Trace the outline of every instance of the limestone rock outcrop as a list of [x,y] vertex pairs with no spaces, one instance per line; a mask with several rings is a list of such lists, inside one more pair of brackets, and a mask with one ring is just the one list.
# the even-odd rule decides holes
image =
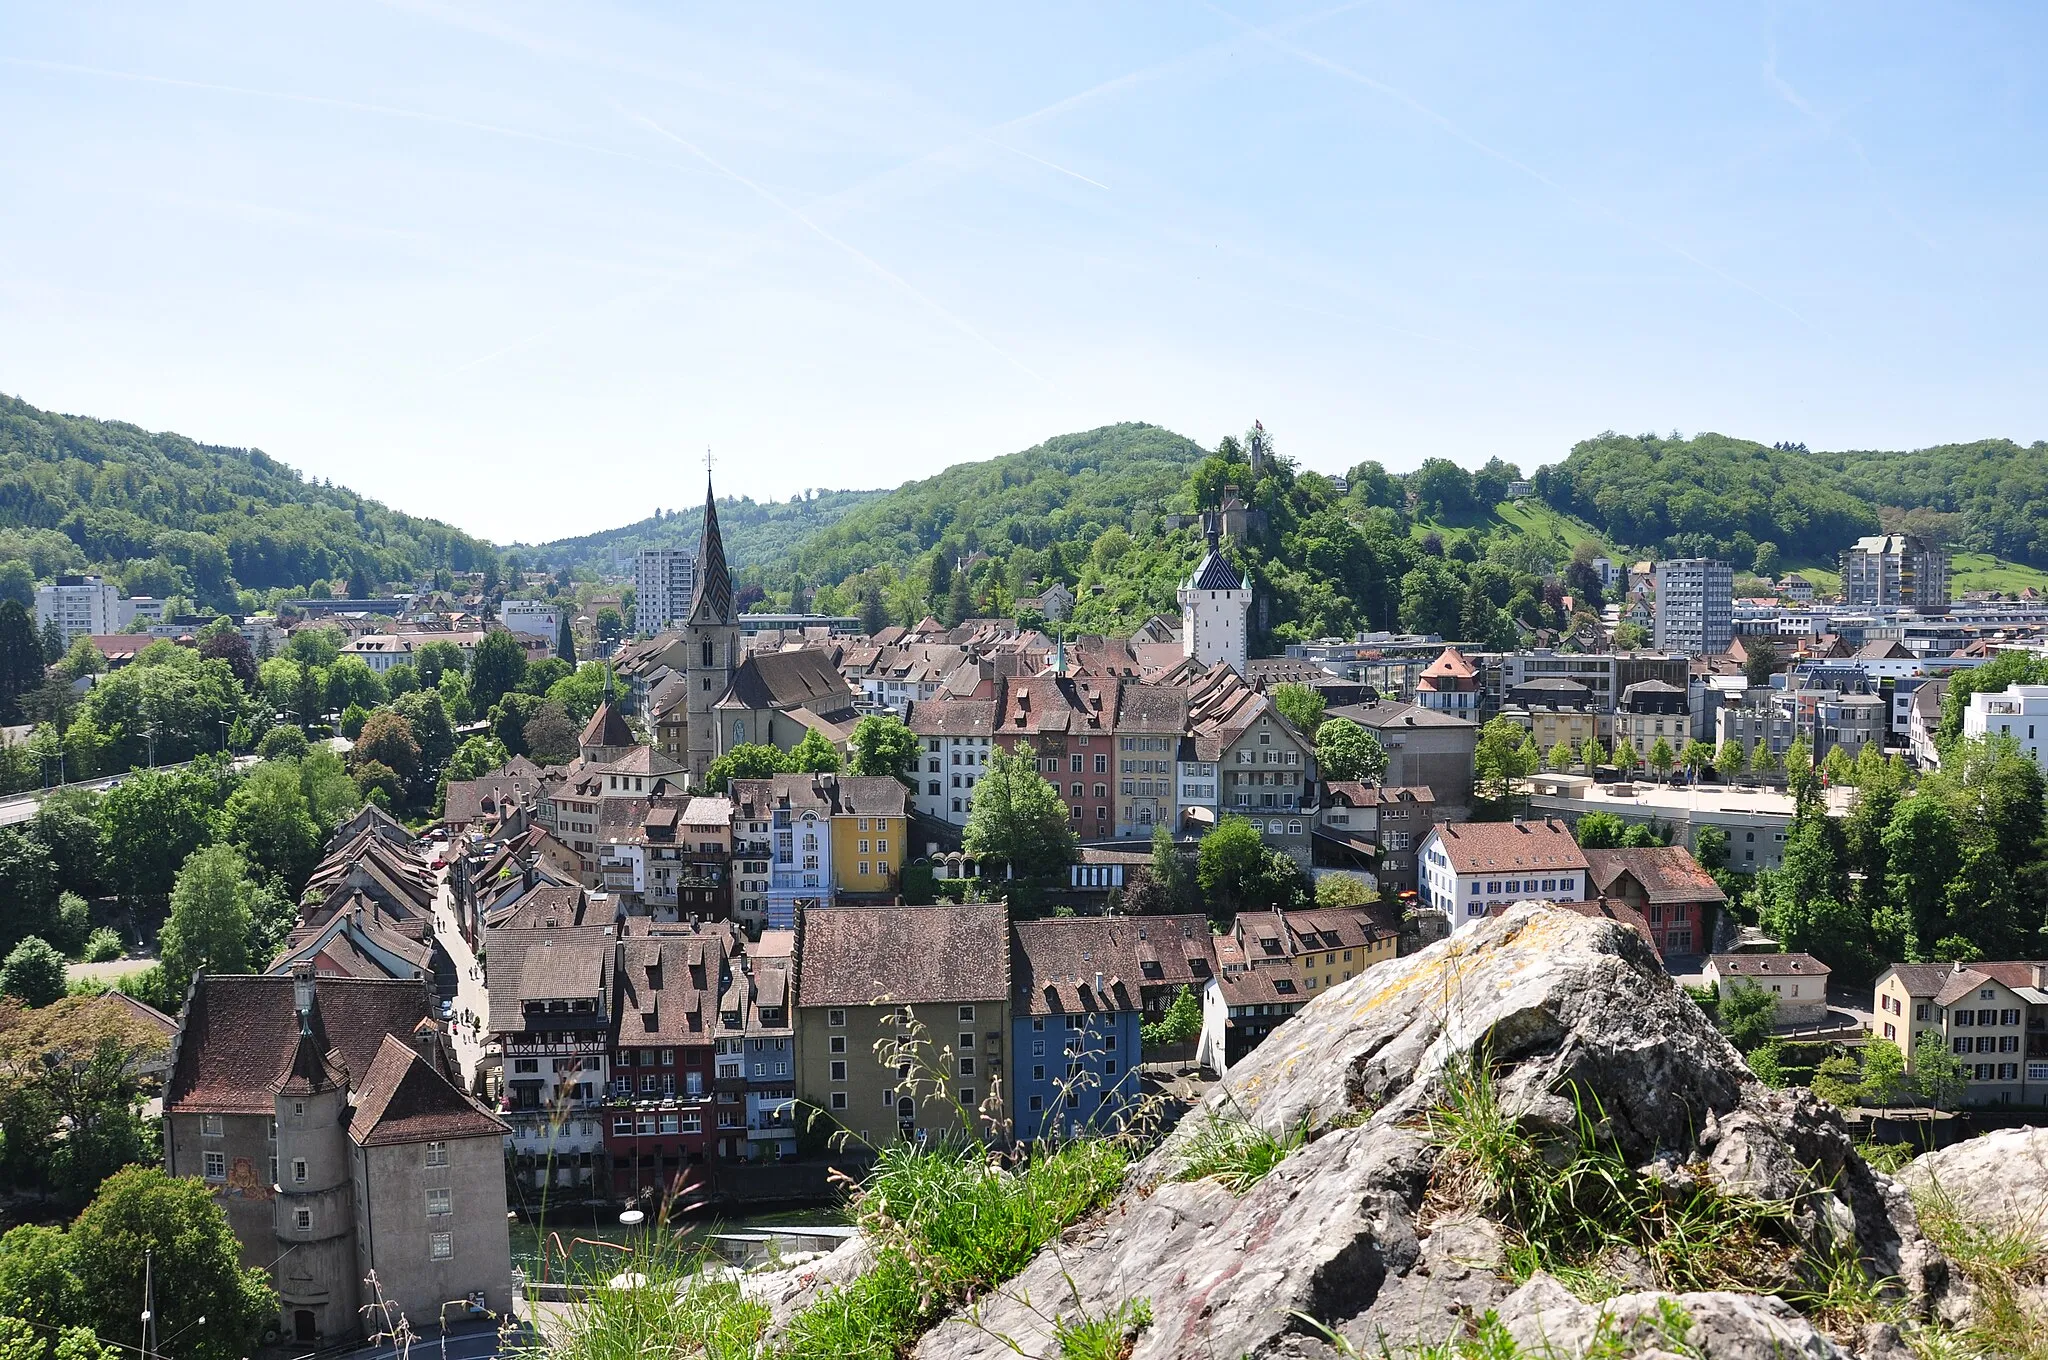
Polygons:
[[[1446,1072],[1480,1054],[1495,1073],[1500,1102],[1529,1129],[1573,1136],[1584,1111],[1594,1111],[1600,1137],[1647,1177],[1707,1178],[1717,1189],[1782,1206],[1790,1236],[1819,1255],[1854,1252],[1876,1276],[1899,1280],[1903,1307],[1925,1311],[1947,1288],[1947,1265],[1922,1236],[1904,1191],[1861,1161],[1837,1117],[1808,1094],[1764,1088],[1636,934],[1616,924],[1525,906],[1321,994],[1240,1064],[1141,1166],[1113,1205],[1070,1230],[1002,1290],[928,1332],[915,1351],[924,1360],[1056,1356],[1055,1319],[1105,1315],[1127,1300],[1146,1299],[1154,1320],[1136,1338],[1133,1358],[1333,1356],[1332,1334],[1365,1355],[1398,1354],[1466,1331],[1490,1310],[1519,1338],[1553,1337],[1562,1355],[1595,1327],[1654,1317],[1661,1296],[1648,1286],[1606,1304],[1609,1322],[1541,1273],[1514,1288],[1500,1231],[1484,1217],[1425,1202],[1440,1149],[1422,1125],[1445,1091]],[[1851,1355],[1776,1297],[1701,1292],[1678,1300],[1696,1323],[1691,1345],[1708,1357]],[[1240,1197],[1213,1180],[1174,1180],[1202,1121],[1236,1113],[1274,1131],[1303,1126],[1308,1141]]]

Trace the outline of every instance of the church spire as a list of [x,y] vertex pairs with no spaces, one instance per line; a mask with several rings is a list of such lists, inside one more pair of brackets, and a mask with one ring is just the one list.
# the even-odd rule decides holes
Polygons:
[[719,527],[710,473],[707,465],[707,496],[704,513],[702,534],[696,568],[696,591],[688,622],[694,624],[729,623],[733,615],[733,591]]

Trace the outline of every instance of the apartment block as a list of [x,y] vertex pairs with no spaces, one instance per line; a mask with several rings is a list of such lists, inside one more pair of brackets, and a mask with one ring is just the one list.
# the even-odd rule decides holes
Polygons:
[[1709,558],[1661,560],[1654,567],[1655,606],[1654,641],[1657,649],[1692,656],[1725,653],[1733,639],[1733,570],[1726,564]]

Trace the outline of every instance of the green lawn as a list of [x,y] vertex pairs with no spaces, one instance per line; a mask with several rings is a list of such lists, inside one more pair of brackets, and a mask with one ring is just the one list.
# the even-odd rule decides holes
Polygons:
[[1412,523],[1411,534],[1418,539],[1431,532],[1447,535],[1474,529],[1491,530],[1504,524],[1522,533],[1558,538],[1569,548],[1584,540],[1591,540],[1601,545],[1604,554],[1612,556],[1615,552],[1599,532],[1583,522],[1555,510],[1532,495],[1521,500],[1501,502],[1485,515],[1462,516],[1455,520],[1437,521],[1418,519]]
[[2048,592],[2048,571],[1999,559],[1988,554],[1972,552],[1957,552],[1952,555],[1952,593],[1958,597],[1966,591],[1995,590],[2016,593],[2030,586],[2040,591]]

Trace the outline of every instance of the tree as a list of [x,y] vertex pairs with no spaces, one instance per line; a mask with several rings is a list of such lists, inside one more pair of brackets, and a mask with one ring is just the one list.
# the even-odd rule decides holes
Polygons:
[[1182,986],[1158,1023],[1147,1023],[1141,1027],[1141,1043],[1147,1049],[1190,1041],[1200,1035],[1203,1019],[1201,1002],[1190,987]]
[[1718,1023],[1738,1050],[1748,1053],[1769,1040],[1777,1024],[1778,996],[1752,983],[1741,983],[1726,991],[1720,998]]
[[1161,915],[1189,911],[1195,908],[1194,895],[1185,859],[1175,844],[1169,828],[1164,823],[1155,825],[1152,836],[1152,858],[1149,877],[1158,889],[1162,900]]
[[1669,742],[1661,734],[1655,740],[1648,754],[1648,764],[1661,780],[1667,779],[1676,763],[1676,756]]
[[13,724],[21,722],[20,697],[42,686],[47,663],[43,646],[32,619],[17,600],[10,599],[0,602],[0,722]]
[[1873,1035],[1864,1043],[1860,1095],[1874,1105],[1884,1107],[1892,1105],[1907,1085],[1903,1053],[1897,1044]]
[[562,704],[552,698],[541,701],[523,726],[523,737],[529,756],[538,763],[546,765],[563,764],[574,758],[578,752],[580,733]]
[[786,754],[784,765],[791,773],[838,773],[843,765],[840,751],[816,728],[807,731],[799,743]]
[[258,665],[248,640],[227,620],[221,619],[201,631],[198,641],[198,653],[202,658],[222,660],[227,663],[231,671],[247,692],[254,694],[258,689]]
[[1726,830],[1717,826],[1705,825],[1698,828],[1694,836],[1694,854],[1698,863],[1711,874],[1726,869],[1730,856],[1729,836]]
[[544,702],[543,698],[530,694],[515,692],[506,695],[487,712],[492,734],[511,755],[524,755],[530,753],[526,734],[526,724]]
[[1257,826],[1244,818],[1227,814],[1200,844],[1197,877],[1212,914],[1262,907],[1294,905],[1306,887],[1299,871],[1286,856],[1268,849]]
[[401,803],[406,794],[405,783],[398,773],[380,761],[364,760],[350,768],[350,777],[363,799],[387,810]]
[[1758,543],[1752,561],[1752,569],[1756,575],[1763,577],[1776,577],[1781,561],[1780,550],[1775,542],[1766,540]]
[[1350,719],[1330,717],[1314,728],[1318,770],[1325,780],[1360,781],[1376,785],[1385,778],[1389,762],[1387,753],[1374,733]]
[[123,896],[133,899],[161,898],[171,892],[177,872],[191,854],[213,838],[213,821],[223,796],[220,782],[200,770],[156,771],[139,772],[104,794],[98,807],[102,843],[106,849],[104,872],[107,883]]
[[570,675],[550,685],[545,698],[562,705],[575,722],[588,722],[602,703],[611,696],[612,677],[607,666],[601,662],[585,662]]
[[1739,740],[1729,738],[1721,743],[1713,758],[1713,766],[1722,783],[1731,783],[1743,773],[1748,764],[1747,752]]
[[15,946],[0,966],[0,993],[13,997],[31,1007],[47,1006],[63,996],[66,989],[66,964],[63,954],[42,938],[31,934]]
[[1921,1099],[1936,1110],[1950,1110],[1960,1103],[1966,1091],[1970,1074],[1967,1068],[1951,1051],[1938,1031],[1924,1029],[1915,1040],[1912,1051],[1912,1083]]
[[1590,776],[1607,760],[1607,753],[1597,738],[1588,737],[1581,746],[1579,754],[1581,762]]
[[1628,829],[1626,823],[1615,814],[1602,811],[1596,811],[1583,814],[1572,828],[1580,847],[1588,849],[1607,849],[1619,847]]
[[742,743],[731,748],[710,762],[704,781],[707,792],[724,793],[735,779],[765,779],[788,769],[785,753],[771,745],[756,743]]
[[410,722],[402,715],[388,708],[372,713],[364,724],[351,752],[352,760],[359,763],[373,761],[384,765],[406,779],[419,768],[421,749]]
[[859,599],[859,617],[863,633],[871,637],[889,626],[890,616],[886,601],[879,583],[871,578],[864,582]]
[[1744,638],[1745,659],[1742,667],[1748,684],[1751,688],[1766,688],[1782,662],[1782,657],[1776,643],[1767,637]]
[[480,710],[485,710],[498,702],[504,694],[518,688],[527,666],[524,649],[514,634],[507,630],[494,628],[477,644],[470,666],[469,682],[472,702]]
[[1480,796],[1497,807],[1504,807],[1514,790],[1516,781],[1535,772],[1536,763],[1532,740],[1522,728],[1506,717],[1495,717],[1481,729],[1475,753],[1475,773],[1478,779]]
[[255,753],[262,759],[294,759],[304,754],[309,748],[309,744],[303,732],[298,728],[279,724],[268,729],[258,741]]
[[[0,1036],[0,1132],[4,1132],[4,1166],[11,1185],[56,1192],[61,1203],[74,1208],[89,1199],[102,1180],[123,1166],[153,1158],[140,1114],[142,1069],[165,1055],[167,1043],[161,1034],[126,1008],[84,996],[63,998],[36,1011],[17,1012]],[[16,1311],[23,1291],[11,1256],[12,1241],[0,1241],[0,1313]],[[48,1308],[41,1320],[57,1323],[57,1308]],[[31,1286],[27,1292],[49,1296],[48,1289]]]
[[1268,696],[1276,710],[1304,734],[1317,732],[1322,721],[1327,701],[1322,693],[1307,685],[1294,683],[1284,683],[1273,688]]
[[227,800],[220,819],[220,836],[244,855],[258,869],[281,880],[295,898],[320,857],[322,830],[309,811],[297,761],[273,760],[256,765]]
[[624,637],[626,630],[625,621],[619,609],[608,605],[600,608],[595,616],[594,627],[597,638],[604,642],[615,642]]
[[852,773],[856,775],[893,777],[912,785],[920,748],[919,738],[903,723],[892,714],[871,714],[860,718],[851,733]]
[[1342,908],[1354,908],[1369,905],[1379,900],[1379,894],[1358,876],[1341,872],[1330,872],[1316,879],[1314,898],[1317,907]]
[[1697,781],[1705,770],[1715,765],[1715,751],[1712,745],[1702,740],[1692,739],[1685,744],[1678,757],[1679,762],[1686,770],[1690,779]]
[[573,630],[570,615],[572,610],[566,605],[561,608],[556,641],[556,656],[572,668],[577,664]]
[[1853,1107],[1863,1092],[1861,1071],[1855,1058],[1846,1054],[1838,1054],[1825,1059],[1819,1064],[1809,1087],[1815,1095],[1832,1105],[1845,1109]]
[[1781,771],[1783,767],[1782,758],[1775,753],[1766,742],[1761,741],[1750,750],[1751,771],[1759,775],[1767,775]]
[[1622,621],[1614,630],[1612,639],[1614,648],[1623,651],[1634,651],[1644,649],[1651,645],[1651,637],[1647,629],[1639,623],[1632,621]]
[[203,1180],[173,1177],[154,1167],[128,1167],[109,1178],[66,1235],[66,1259],[78,1281],[85,1308],[84,1323],[103,1336],[132,1336],[147,1256],[156,1307],[155,1332],[162,1337],[181,1336],[179,1360],[235,1360],[251,1351],[265,1324],[276,1316],[277,1300],[264,1268],[240,1268],[240,1249],[219,1203]]
[[180,870],[171,897],[171,913],[158,938],[162,961],[171,990],[181,996],[194,972],[241,973],[250,971],[249,947],[255,886],[249,879],[248,862],[231,845],[215,844],[194,852]]
[[1058,872],[1072,862],[1076,853],[1075,837],[1056,788],[1039,773],[1033,759],[998,746],[990,751],[989,763],[973,792],[964,842],[967,853],[979,859],[1005,862],[1016,877],[1033,878]]
[[1557,771],[1566,769],[1573,763],[1573,753],[1569,742],[1560,738],[1549,751],[1546,762],[1550,770]]
[[64,680],[71,682],[105,673],[107,669],[106,659],[89,635],[81,634],[63,651],[54,665]]
[[445,774],[445,781],[466,782],[480,778],[505,765],[511,758],[503,743],[492,737],[472,737],[465,740],[450,759]]
[[101,796],[88,788],[56,790],[44,798],[31,824],[32,836],[48,852],[57,889],[91,898],[103,892],[101,873],[104,850],[97,813]]
[[339,712],[353,705],[369,710],[387,703],[390,692],[384,680],[358,656],[343,656],[325,669],[324,700],[327,710]]

